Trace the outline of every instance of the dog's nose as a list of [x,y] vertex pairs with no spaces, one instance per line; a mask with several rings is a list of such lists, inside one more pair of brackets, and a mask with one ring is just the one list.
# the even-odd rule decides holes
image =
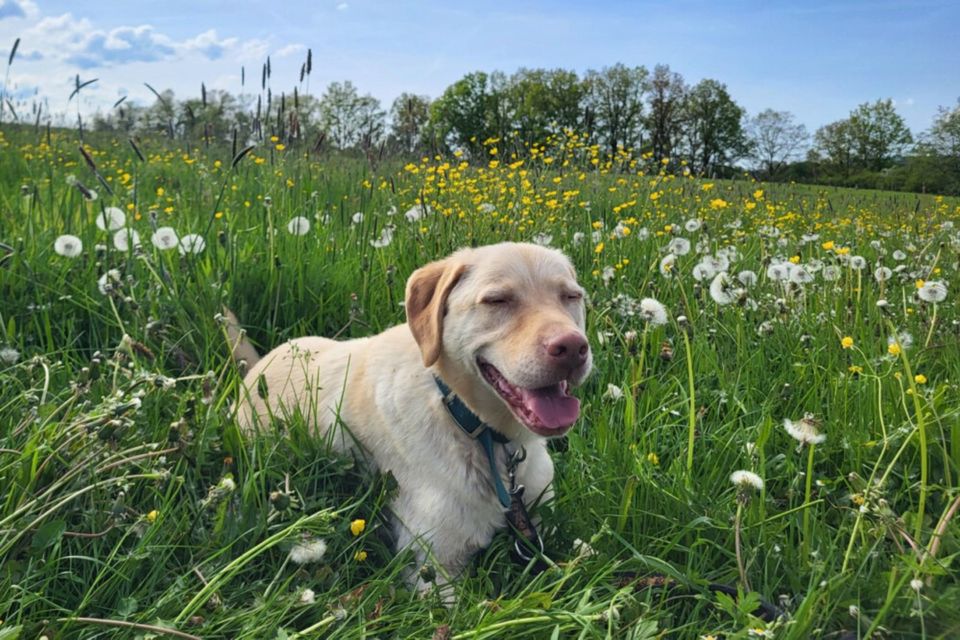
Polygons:
[[571,332],[550,338],[545,345],[547,353],[557,363],[572,367],[577,367],[582,365],[586,362],[589,351],[589,346],[585,337],[579,333]]

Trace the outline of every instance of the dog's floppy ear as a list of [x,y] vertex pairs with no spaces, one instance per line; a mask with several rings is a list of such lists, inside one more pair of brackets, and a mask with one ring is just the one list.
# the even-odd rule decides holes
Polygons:
[[443,322],[446,301],[450,292],[462,276],[466,269],[466,265],[452,257],[425,265],[416,271],[408,279],[406,287],[405,304],[408,325],[421,350],[424,366],[429,367],[438,360],[442,346]]

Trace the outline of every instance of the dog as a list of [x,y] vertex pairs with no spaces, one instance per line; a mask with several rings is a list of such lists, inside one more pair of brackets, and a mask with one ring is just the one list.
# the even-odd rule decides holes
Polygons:
[[[510,455],[522,448],[526,458],[514,467],[515,482],[524,486],[522,502],[526,505],[552,498],[553,465],[546,448],[547,440],[565,435],[579,417],[580,402],[568,392],[583,382],[592,369],[592,353],[585,334],[585,297],[570,260],[558,250],[522,243],[504,243],[465,249],[415,270],[406,283],[405,307],[407,321],[374,336],[344,341],[313,337],[294,339],[259,358],[233,319],[227,324],[236,357],[246,359],[249,367],[235,412],[242,429],[268,425],[271,419],[299,413],[318,435],[329,435],[337,451],[360,447],[374,470],[393,473],[399,488],[390,505],[392,528],[398,548],[413,547],[419,565],[431,562],[439,570],[434,581],[439,587],[450,583],[506,523],[503,495]],[[411,569],[407,579],[421,592],[430,586]],[[488,435],[479,437],[461,424],[464,415]],[[510,443],[498,448],[489,443],[490,439]]]

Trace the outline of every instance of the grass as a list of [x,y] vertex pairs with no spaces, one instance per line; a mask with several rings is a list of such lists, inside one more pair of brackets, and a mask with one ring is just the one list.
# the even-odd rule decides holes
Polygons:
[[[172,148],[162,141],[91,138],[89,167],[69,131],[38,137],[28,129],[8,129],[0,141],[0,250],[0,397],[0,638],[149,637],[176,632],[182,637],[280,638],[323,637],[549,638],[842,637],[950,638],[960,632],[960,587],[951,563],[960,549],[954,516],[960,491],[960,317],[957,312],[960,202],[947,198],[674,177],[628,159],[607,160],[580,139],[559,139],[522,165],[466,166],[452,157],[372,170],[365,164],[265,144],[234,163],[227,149]],[[277,433],[245,438],[228,415],[239,382],[217,314],[224,302],[237,312],[262,350],[304,333],[358,338],[403,321],[403,285],[414,268],[464,245],[545,237],[572,257],[590,297],[589,330],[597,371],[578,393],[584,402],[580,426],[554,447],[557,500],[541,509],[547,553],[557,567],[537,576],[510,560],[510,538],[500,535],[460,582],[455,606],[408,592],[401,577],[411,555],[392,551],[384,522],[392,480],[369,477],[355,461],[334,456],[304,423],[289,422]],[[736,247],[730,271],[753,270],[759,278],[739,302],[721,306],[692,274],[698,250],[679,257],[666,277],[659,268],[669,242],[678,234],[712,254]],[[118,251],[93,221],[105,206],[118,206],[144,241],[140,250]],[[198,255],[159,250],[149,242],[155,226],[203,236],[207,247]],[[812,413],[827,440],[800,448],[781,425]],[[810,267],[813,282],[785,286],[766,271],[777,256]],[[294,544],[319,538],[328,544],[322,561],[299,565],[289,559]],[[653,327],[636,314],[636,300],[653,297],[669,309],[668,324]],[[935,306],[916,299],[917,279],[944,281],[948,298]],[[761,492],[744,493],[728,479],[738,469],[752,470],[765,481]],[[73,259],[55,254],[53,241],[64,232],[80,237],[84,251]],[[752,616],[758,594],[787,612],[777,623]],[[708,582],[743,587],[740,565],[753,592],[734,597],[704,589]],[[668,575],[684,588],[643,588],[635,578]],[[300,214],[312,222],[305,236],[288,233],[287,222]],[[902,268],[881,284],[872,276],[877,263]],[[431,211],[411,222],[405,213],[421,199]],[[99,194],[88,200],[68,175]],[[838,267],[838,280],[824,280],[825,267]],[[358,518],[367,524],[358,536],[350,528]],[[105,291],[97,280],[113,269]]]

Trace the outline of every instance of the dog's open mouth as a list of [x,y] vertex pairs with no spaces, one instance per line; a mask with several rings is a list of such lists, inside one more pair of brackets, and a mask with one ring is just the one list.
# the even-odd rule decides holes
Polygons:
[[580,403],[578,399],[568,394],[568,383],[564,380],[549,386],[533,389],[525,389],[510,383],[496,367],[482,360],[477,361],[483,376],[490,386],[501,396],[518,420],[535,433],[545,436],[560,436],[572,426],[579,416]]

